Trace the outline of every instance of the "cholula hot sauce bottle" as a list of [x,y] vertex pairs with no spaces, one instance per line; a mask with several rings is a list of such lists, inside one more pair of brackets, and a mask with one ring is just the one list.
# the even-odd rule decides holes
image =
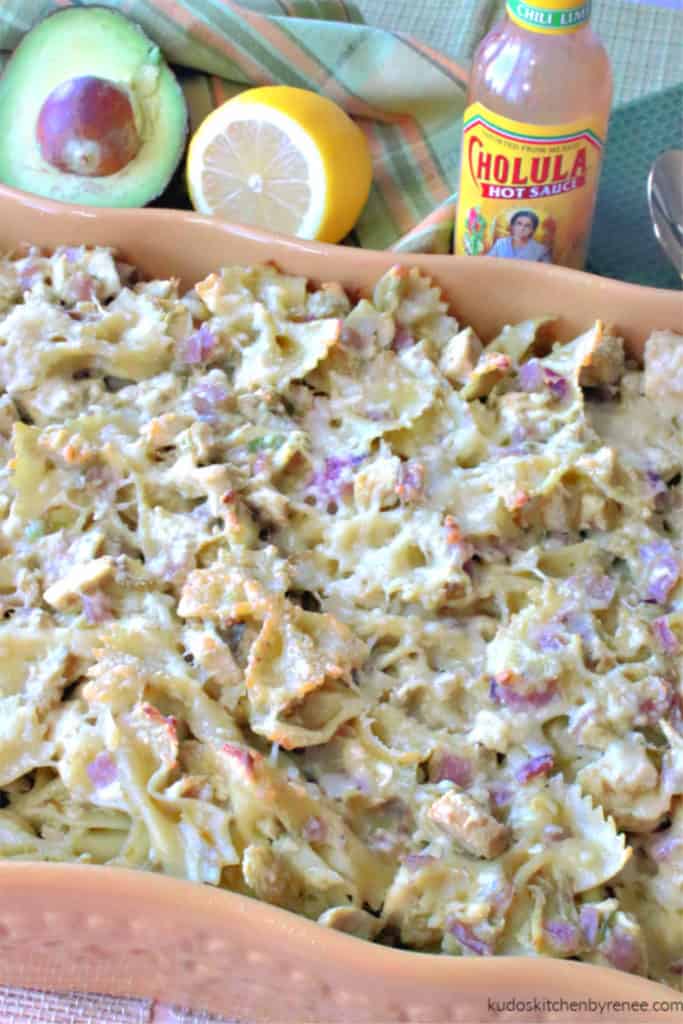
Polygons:
[[576,268],[583,268],[594,208],[612,96],[612,80],[608,55],[589,25],[591,3],[572,0],[507,0],[505,18],[486,35],[474,55],[464,124],[455,244],[455,253],[554,263]]

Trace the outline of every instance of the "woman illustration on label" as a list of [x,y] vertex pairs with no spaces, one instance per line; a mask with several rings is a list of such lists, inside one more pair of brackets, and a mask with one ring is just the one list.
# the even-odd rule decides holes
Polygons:
[[518,210],[510,219],[509,223],[511,235],[507,237],[498,239],[487,255],[495,257],[509,258],[548,263],[552,262],[548,248],[535,240],[533,236],[539,225],[539,218],[533,210]]

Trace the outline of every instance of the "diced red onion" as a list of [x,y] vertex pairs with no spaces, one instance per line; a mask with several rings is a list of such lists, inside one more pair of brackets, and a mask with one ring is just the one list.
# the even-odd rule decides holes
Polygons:
[[661,509],[665,503],[665,499],[668,494],[668,488],[665,482],[659,474],[648,469],[645,474],[646,482],[649,493],[653,499],[655,509]]
[[478,955],[487,956],[492,956],[494,952],[493,945],[478,938],[469,926],[459,921],[450,921],[446,923],[448,931],[465,947]]
[[418,853],[410,853],[403,859],[403,863],[409,871],[417,871],[432,864],[437,862],[437,858],[433,855]]
[[399,325],[396,330],[391,347],[394,351],[399,352],[411,347],[415,344],[415,338],[411,331],[407,328],[405,326]]
[[419,463],[410,461],[401,464],[396,491],[403,502],[409,503],[417,501],[423,496],[424,490],[424,466]]
[[550,937],[553,944],[557,949],[568,954],[575,952],[578,948],[580,943],[580,934],[577,926],[569,922],[559,919],[552,919],[545,922],[544,928]]
[[310,842],[323,842],[327,835],[327,826],[323,820],[316,816],[312,816],[306,822],[303,828],[303,835],[306,840]]
[[656,724],[661,719],[666,717],[672,707],[674,699],[674,692],[671,684],[668,680],[653,676],[651,680],[657,687],[655,694],[638,703],[639,717],[649,724]]
[[544,753],[530,759],[520,766],[515,773],[516,780],[521,784],[525,784],[531,780],[540,776],[549,774],[554,768],[554,756],[550,753]]
[[77,301],[89,301],[95,296],[95,282],[91,276],[82,272],[76,272],[70,280],[69,285],[69,291]]
[[64,250],[64,254],[67,262],[71,264],[76,263],[80,255],[80,247],[66,247]]
[[533,645],[539,650],[544,651],[555,651],[562,650],[567,645],[566,630],[562,629],[558,624],[548,623],[533,633]]
[[207,324],[202,324],[199,329],[195,331],[185,339],[183,355],[184,361],[189,364],[198,364],[203,362],[213,353],[218,341],[217,337]]
[[579,915],[581,929],[588,945],[593,947],[597,939],[599,924],[599,914],[595,907],[591,906],[582,906]]
[[683,975],[683,958],[672,962],[669,966],[669,970],[672,974],[679,975]]
[[100,624],[112,616],[112,607],[109,599],[107,595],[101,591],[96,591],[91,594],[82,593],[81,597],[83,612],[87,621],[91,624]]
[[322,469],[318,470],[313,474],[308,483],[308,488],[316,491],[320,497],[330,500],[340,498],[352,483],[353,477],[353,470],[365,459],[364,455],[357,456],[345,456],[341,457],[333,456],[326,457]]
[[509,805],[512,800],[514,794],[512,788],[504,784],[494,783],[489,786],[489,793],[491,802],[495,808],[500,808]]
[[36,283],[42,278],[42,271],[34,264],[30,263],[19,271],[18,280],[20,288],[24,291],[31,290]]
[[518,372],[518,378],[522,390],[526,392],[532,392],[540,390],[545,383],[543,367],[537,359],[532,359],[523,363]]
[[592,618],[587,612],[568,611],[561,615],[561,620],[570,634],[579,636],[587,649],[590,649],[595,641],[597,636]]
[[671,543],[663,539],[641,546],[639,553],[647,574],[647,581],[646,600],[661,604],[666,603],[670,594],[680,577],[681,569],[680,559]]
[[548,389],[557,401],[563,400],[569,392],[569,385],[567,380],[550,368],[545,368],[544,373],[545,379],[545,383]]
[[652,621],[652,631],[661,648],[666,654],[673,655],[679,653],[680,649],[679,641],[671,629],[666,617],[662,617]]
[[117,767],[115,762],[108,752],[103,751],[98,754],[86,767],[87,774],[91,782],[96,789],[105,787],[113,783],[117,778]]
[[464,788],[468,788],[472,784],[473,772],[471,760],[449,753],[444,753],[438,758],[436,769],[436,773],[433,781],[437,783],[446,780],[454,782],[455,784]]
[[199,418],[208,422],[216,421],[218,414],[216,409],[228,399],[228,393],[225,388],[209,379],[199,381],[192,392],[192,405]]
[[683,848],[683,838],[671,834],[671,829],[668,829],[654,835],[647,844],[647,852],[651,859],[657,862],[665,861],[669,859],[679,848]]
[[257,476],[264,471],[268,467],[269,459],[268,455],[263,452],[259,452],[254,460],[251,471],[254,476]]
[[642,962],[642,956],[638,944],[632,935],[615,928],[611,935],[605,951],[605,955],[612,965],[618,969],[630,972],[637,972]]
[[345,324],[341,331],[340,340],[341,344],[358,351],[362,351],[366,346],[366,342],[364,336],[355,328]]
[[532,359],[522,364],[518,372],[518,378],[521,389],[526,392],[537,392],[546,387],[557,401],[563,400],[569,392],[569,385],[567,380],[555,371],[545,366],[537,359]]
[[587,607],[594,610],[602,610],[608,608],[613,599],[616,589],[616,582],[610,577],[606,575],[587,575],[583,581],[583,588],[585,596],[587,599]]
[[490,684],[489,696],[496,704],[506,706],[513,710],[523,710],[540,709],[550,703],[556,696],[558,692],[557,681],[553,680],[549,681],[546,686],[538,690],[533,690],[526,693],[519,693],[512,687],[495,679]]

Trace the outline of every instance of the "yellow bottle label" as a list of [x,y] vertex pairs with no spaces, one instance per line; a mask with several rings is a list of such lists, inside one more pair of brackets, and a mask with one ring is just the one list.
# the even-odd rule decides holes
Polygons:
[[506,9],[508,16],[517,24],[531,31],[546,34],[562,34],[575,31],[588,22],[591,12],[591,0],[532,0],[507,0]]
[[554,126],[538,126],[515,121],[495,114],[479,103],[474,103],[465,110],[460,182],[455,237],[455,252],[464,255],[484,255],[558,264],[578,268],[583,266],[600,171],[603,143],[600,125],[589,120]]

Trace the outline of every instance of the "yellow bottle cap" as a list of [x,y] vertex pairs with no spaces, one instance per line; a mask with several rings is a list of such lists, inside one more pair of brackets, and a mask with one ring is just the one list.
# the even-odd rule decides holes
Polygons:
[[507,0],[506,9],[509,16],[514,22],[529,30],[547,34],[562,34],[575,31],[588,22],[591,11],[591,0],[540,0]]

